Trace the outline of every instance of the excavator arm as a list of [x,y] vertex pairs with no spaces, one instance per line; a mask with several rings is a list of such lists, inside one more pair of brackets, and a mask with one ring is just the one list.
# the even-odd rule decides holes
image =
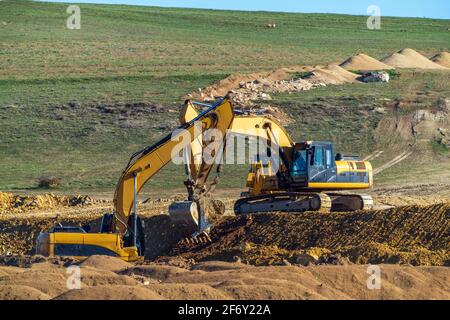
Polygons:
[[[115,193],[114,200],[115,213],[114,226],[115,231],[124,234],[127,230],[127,222],[130,215],[132,214],[136,195],[141,191],[146,182],[150,179],[160,170],[171,161],[173,155],[182,151],[185,146],[194,141],[208,129],[217,129],[225,138],[227,130],[231,127],[234,117],[233,109],[230,102],[226,100],[221,100],[210,107],[200,114],[196,114],[183,124],[176,130],[162,139],[158,142],[139,151],[132,156],[126,168],[123,172],[118,182]],[[192,105],[188,101],[186,105]],[[203,170],[210,170],[210,167]]]

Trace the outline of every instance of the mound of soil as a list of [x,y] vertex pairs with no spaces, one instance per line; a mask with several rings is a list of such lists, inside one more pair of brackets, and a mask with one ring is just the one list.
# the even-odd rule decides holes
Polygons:
[[0,300],[48,300],[51,298],[42,292],[34,288],[28,286],[20,285],[0,285]]
[[8,193],[0,192],[0,213],[13,212],[13,213],[24,212],[34,210],[51,209],[63,207],[84,206],[95,204],[93,203],[97,202],[88,196],[63,196],[51,194],[31,195],[24,196]]
[[119,275],[111,271],[107,270],[98,269],[89,267],[82,267],[81,270],[81,277],[82,287],[87,286],[117,285],[137,285],[139,282],[132,278],[124,275]]
[[441,52],[432,57],[431,60],[432,61],[444,67],[449,68],[450,68],[450,53],[448,52]]
[[[71,300],[88,299],[92,300],[185,299],[448,299],[450,290],[448,278],[449,269],[444,267],[420,267],[389,265],[379,265],[382,278],[380,290],[368,290],[367,285],[368,270],[366,265],[329,266],[321,265],[305,267],[291,266],[277,266],[261,267],[251,266],[240,263],[229,263],[216,261],[198,263],[189,270],[167,274],[164,280],[155,281],[142,275],[141,283],[119,284],[115,281],[86,283],[83,279],[81,290],[70,290],[60,285],[58,280],[55,284],[62,289],[58,292],[46,289],[47,294],[40,290],[43,286],[43,280],[47,281],[47,286],[55,285],[53,274],[64,274],[65,269],[54,265],[47,268],[41,263],[36,264],[30,269],[39,270],[40,274],[33,273],[28,269],[24,269],[22,273],[27,274],[27,284],[22,284],[24,277],[18,278],[17,283],[7,284],[0,283],[0,299],[31,299],[35,300],[44,299]],[[81,271],[82,276],[92,269],[83,267]],[[110,277],[111,271],[104,270],[103,272]],[[98,275],[102,270],[95,270]]]
[[383,63],[365,54],[361,53],[352,56],[340,64],[340,68],[341,67],[347,70],[361,70],[365,71],[380,70],[385,70],[394,69],[393,67]]
[[117,271],[132,267],[132,264],[126,262],[121,259],[114,257],[98,255],[94,255],[89,257],[80,263],[80,266],[106,270],[111,271]]
[[188,272],[186,269],[171,266],[161,265],[157,265],[151,264],[153,265],[140,265],[121,271],[120,274],[127,275],[137,275],[161,281],[164,281],[171,277],[180,273]]
[[223,300],[230,299],[229,295],[222,291],[211,287],[212,286],[201,284],[191,284],[169,283],[162,284],[150,284],[145,287],[160,295],[167,299],[174,300],[183,300],[187,299],[192,300]]
[[105,285],[103,286],[97,286],[82,288],[78,290],[76,289],[67,291],[53,299],[55,300],[164,300],[164,297],[144,287],[139,286],[119,285]]
[[313,70],[307,78],[307,80],[315,84],[329,85],[330,84],[337,85],[335,84],[354,83],[358,82],[357,77],[358,79],[359,75],[348,71],[341,67],[337,65],[329,65],[325,67]]
[[193,98],[205,100],[214,100],[214,97],[219,96],[225,96],[229,92],[240,88],[241,84],[246,83],[250,83],[256,81],[267,81],[271,82],[290,79],[291,74],[289,73],[293,71],[289,69],[283,68],[268,72],[264,72],[249,74],[234,74],[227,77],[206,88],[197,90],[199,92],[194,92],[187,96],[190,98]]
[[429,69],[438,69],[445,70],[446,68],[430,60],[424,56],[412,49],[405,48],[381,60],[385,64],[398,68],[406,68]]
[[0,285],[5,286],[7,285],[16,287],[19,286],[31,287],[48,296],[53,297],[59,295],[67,290],[67,280],[65,270],[64,268],[54,269],[56,268],[45,268],[41,269],[26,269],[24,272],[16,274],[11,274],[7,276],[0,277]]
[[212,242],[207,244],[196,244],[181,242],[173,249],[171,254],[180,255],[186,258],[198,261],[211,260],[233,261],[238,257],[241,261],[257,265],[280,265],[293,263],[304,264],[305,256],[311,257],[311,263],[330,263],[330,259],[334,261],[342,261],[341,256],[354,263],[409,263],[415,265],[434,265],[441,266],[450,264],[450,204],[438,204],[425,207],[414,206],[395,208],[386,210],[345,213],[304,213],[300,214],[280,213],[257,214],[230,218],[213,228],[211,235]]

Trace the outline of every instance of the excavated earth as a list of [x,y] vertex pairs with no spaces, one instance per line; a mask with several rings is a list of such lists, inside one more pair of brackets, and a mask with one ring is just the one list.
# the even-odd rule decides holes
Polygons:
[[[67,197],[50,195],[32,196],[3,195],[4,205],[0,215],[0,299],[227,299],[450,299],[450,205],[447,185],[437,185],[374,191],[376,199],[383,199],[383,205],[391,205],[394,201],[416,204],[379,210],[345,213],[267,213],[236,217],[227,212],[210,231],[211,241],[203,242],[184,239],[166,215],[168,205],[174,200],[180,200],[180,195],[146,201],[139,206],[145,227],[147,249],[144,262],[128,263],[114,257],[92,256],[82,262],[70,258],[47,258],[33,254],[36,238],[40,231],[47,230],[57,222],[67,225],[90,225],[93,232],[97,232],[102,214],[111,210],[111,203],[80,197]],[[382,280],[380,290],[371,290],[367,288],[368,264],[376,264],[380,267]],[[68,267],[77,264],[81,269],[81,289],[67,288]],[[435,195],[428,205],[419,206],[424,200],[414,198],[418,187],[424,196],[428,192]],[[234,199],[228,191],[223,199],[226,207],[230,207]]]
[[319,264],[324,263],[339,264],[352,263],[363,264],[370,263],[375,264],[384,263],[443,266],[450,266],[450,204],[437,204],[429,206],[409,206],[376,211],[365,211],[349,213],[318,213],[314,212],[298,214],[286,213],[267,213],[228,218],[214,228],[210,235],[213,243],[202,244],[181,242],[172,250],[172,254],[199,261],[210,260],[241,261],[254,265]]
[[[55,259],[48,259],[41,257],[29,257],[0,259],[0,299],[60,300],[87,299],[101,300],[110,299],[138,300],[171,299],[356,299],[450,299],[450,277],[447,267],[420,267],[389,265],[379,265],[380,278],[380,288],[376,290],[368,286],[368,266],[360,265],[332,266],[328,265],[302,266],[277,266],[257,267],[238,262],[224,262],[218,261],[194,262],[189,265],[176,265],[173,261],[165,264],[149,263],[130,264],[114,257],[100,256],[92,256],[83,261]],[[68,277],[72,274],[68,266],[79,266],[80,281],[78,288],[68,287]]]

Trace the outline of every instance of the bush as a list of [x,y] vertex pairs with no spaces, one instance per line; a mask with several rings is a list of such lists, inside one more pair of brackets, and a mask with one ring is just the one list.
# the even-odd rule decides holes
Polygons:
[[48,189],[50,188],[57,187],[61,183],[60,179],[53,176],[42,176],[37,178],[39,188],[44,188]]

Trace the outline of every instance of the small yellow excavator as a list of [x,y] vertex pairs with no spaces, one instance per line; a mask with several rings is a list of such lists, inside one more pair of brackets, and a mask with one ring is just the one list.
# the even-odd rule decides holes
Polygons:
[[[83,257],[96,254],[117,256],[127,261],[134,261],[142,258],[145,252],[145,241],[143,227],[137,212],[137,196],[147,181],[173,159],[184,159],[187,178],[185,182],[188,193],[187,200],[172,203],[169,208],[169,214],[172,221],[185,234],[202,234],[209,227],[207,206],[212,192],[219,181],[227,148],[233,137],[256,138],[264,147],[258,146],[247,180],[248,191],[242,194],[242,198],[236,201],[234,209],[236,214],[278,211],[300,212],[305,211],[355,210],[368,209],[374,205],[370,196],[353,193],[343,193],[338,191],[370,188],[373,184],[371,164],[354,156],[334,155],[332,142],[311,141],[294,143],[280,123],[270,117],[250,115],[236,115],[230,101],[222,99],[211,105],[197,102],[186,101],[180,115],[181,126],[155,144],[147,147],[133,154],[121,176],[117,185],[114,198],[114,212],[103,216],[99,233],[90,233],[79,227],[55,226],[49,231],[41,233],[37,240],[37,253],[46,256],[66,256]],[[216,166],[216,176],[211,183],[207,181],[214,166]],[[200,113],[197,108],[206,108]],[[209,159],[205,160],[207,152]]]

